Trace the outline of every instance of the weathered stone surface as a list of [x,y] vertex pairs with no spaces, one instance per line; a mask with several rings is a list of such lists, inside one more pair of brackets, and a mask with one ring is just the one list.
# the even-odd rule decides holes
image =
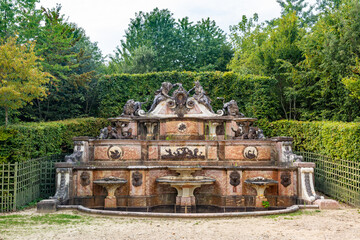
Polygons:
[[37,212],[40,213],[50,213],[55,212],[57,211],[57,207],[59,203],[59,201],[55,199],[45,199],[47,200],[43,200],[37,203]]
[[[170,122],[166,122],[165,126],[166,130],[165,134],[175,135],[173,134],[180,135],[199,135],[200,131],[199,131],[202,127],[203,129],[203,124],[201,122],[191,121],[168,121]],[[179,126],[183,123],[186,127],[185,131],[182,131],[182,133],[179,129]]]
[[159,159],[158,150],[158,146],[149,146],[148,151],[148,159],[151,160],[155,160]]
[[[237,196],[242,195],[242,188],[241,184],[242,180],[242,172],[240,171],[232,170],[228,170],[227,173],[227,195],[235,195]],[[237,185],[236,184],[232,185],[231,183],[234,181],[236,181],[236,179],[234,179],[234,175],[236,178],[236,174],[234,173],[237,173],[239,177],[239,181]],[[234,186],[235,185],[237,186]]]
[[107,155],[108,146],[96,146],[94,150],[94,156],[95,160],[107,160],[109,159]]
[[209,160],[218,160],[217,149],[217,147],[209,146],[208,149],[208,153],[207,155]]
[[[278,192],[280,196],[292,196],[296,195],[296,185],[294,181],[296,176],[296,172],[292,171],[279,171],[277,181],[279,182],[278,187]],[[287,177],[291,178],[289,179],[291,180],[287,180]]]
[[124,153],[123,160],[139,160],[141,157],[141,146],[137,145],[127,145],[122,147]]
[[331,199],[318,199],[316,200],[315,200],[313,204],[316,205],[318,205],[320,209],[339,209],[340,207],[339,203],[335,200]]
[[[232,146],[225,146],[225,159],[228,160],[233,160],[252,161],[256,161],[271,160],[271,147],[269,146],[262,146],[242,145],[236,145]],[[244,153],[244,151],[247,147],[251,147],[256,148],[257,152],[256,157],[252,158],[247,158]]]
[[[91,171],[78,171],[77,174],[77,196],[92,196],[93,194],[92,190],[93,188],[93,172]],[[84,175],[85,176],[88,175],[90,179],[86,180],[84,179]],[[88,181],[88,184],[81,184],[85,181]]]

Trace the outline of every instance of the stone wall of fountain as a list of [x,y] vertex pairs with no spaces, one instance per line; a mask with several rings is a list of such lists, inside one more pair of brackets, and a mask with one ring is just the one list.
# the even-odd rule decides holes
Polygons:
[[265,138],[261,129],[256,126],[256,119],[246,117],[240,112],[235,101],[224,103],[223,108],[215,113],[210,105],[211,101],[197,81],[193,89],[186,91],[180,83],[175,84],[164,82],[155,95],[152,106],[148,112],[142,110],[142,103],[130,100],[125,104],[123,113],[119,117],[109,118],[109,126],[101,130],[98,138],[80,137],[74,138],[74,153],[66,157],[64,162],[56,164],[57,172],[57,191],[52,204],[78,204],[93,208],[115,209],[133,211],[174,211],[178,212],[241,211],[268,206],[275,208],[282,208],[306,201],[310,203],[317,198],[313,189],[313,163],[303,163],[301,157],[291,152],[292,139],[287,137]]

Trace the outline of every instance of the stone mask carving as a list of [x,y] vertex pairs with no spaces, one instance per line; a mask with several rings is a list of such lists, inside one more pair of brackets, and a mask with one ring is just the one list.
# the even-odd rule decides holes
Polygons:
[[132,185],[136,187],[141,186],[142,184],[142,179],[143,175],[138,171],[136,171],[132,173]]
[[234,171],[230,173],[230,184],[234,187],[238,186],[240,183],[240,174],[236,171]]
[[291,176],[290,172],[283,172],[281,175],[281,183],[284,187],[288,187],[291,183]]
[[82,174],[80,176],[80,184],[84,187],[89,185],[90,183],[90,174],[87,172],[82,172]]

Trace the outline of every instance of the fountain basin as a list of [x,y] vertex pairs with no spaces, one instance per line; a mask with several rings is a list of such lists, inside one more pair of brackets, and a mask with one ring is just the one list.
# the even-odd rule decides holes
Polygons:
[[263,202],[267,202],[267,198],[264,195],[265,190],[270,186],[279,184],[277,183],[279,182],[272,179],[268,179],[263,177],[258,177],[254,178],[246,179],[245,182],[255,189],[257,191],[256,202],[255,206],[258,207],[258,208],[263,206]]
[[212,184],[216,181],[214,178],[203,176],[191,176],[192,173],[198,170],[202,170],[202,167],[184,166],[176,166],[174,167],[168,167],[169,170],[174,170],[180,174],[177,176],[167,176],[161,177],[156,179],[156,182],[160,184],[168,184],[176,189],[178,194],[176,198],[176,205],[180,207],[180,211],[186,213],[196,211],[195,208],[196,204],[195,197],[193,193],[195,189],[204,185],[208,184]]
[[93,181],[93,183],[101,186],[105,188],[107,188],[106,189],[108,193],[107,197],[105,199],[105,203],[104,207],[107,208],[115,208],[116,206],[116,198],[114,194],[115,194],[116,189],[120,187],[123,184],[127,183],[127,180],[123,179],[124,178],[119,178],[111,176],[110,177],[96,180]]

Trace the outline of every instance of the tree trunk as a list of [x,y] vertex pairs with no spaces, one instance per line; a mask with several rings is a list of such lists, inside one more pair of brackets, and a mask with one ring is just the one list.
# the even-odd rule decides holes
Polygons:
[[5,124],[6,128],[8,124],[8,109],[9,108],[5,107]]

